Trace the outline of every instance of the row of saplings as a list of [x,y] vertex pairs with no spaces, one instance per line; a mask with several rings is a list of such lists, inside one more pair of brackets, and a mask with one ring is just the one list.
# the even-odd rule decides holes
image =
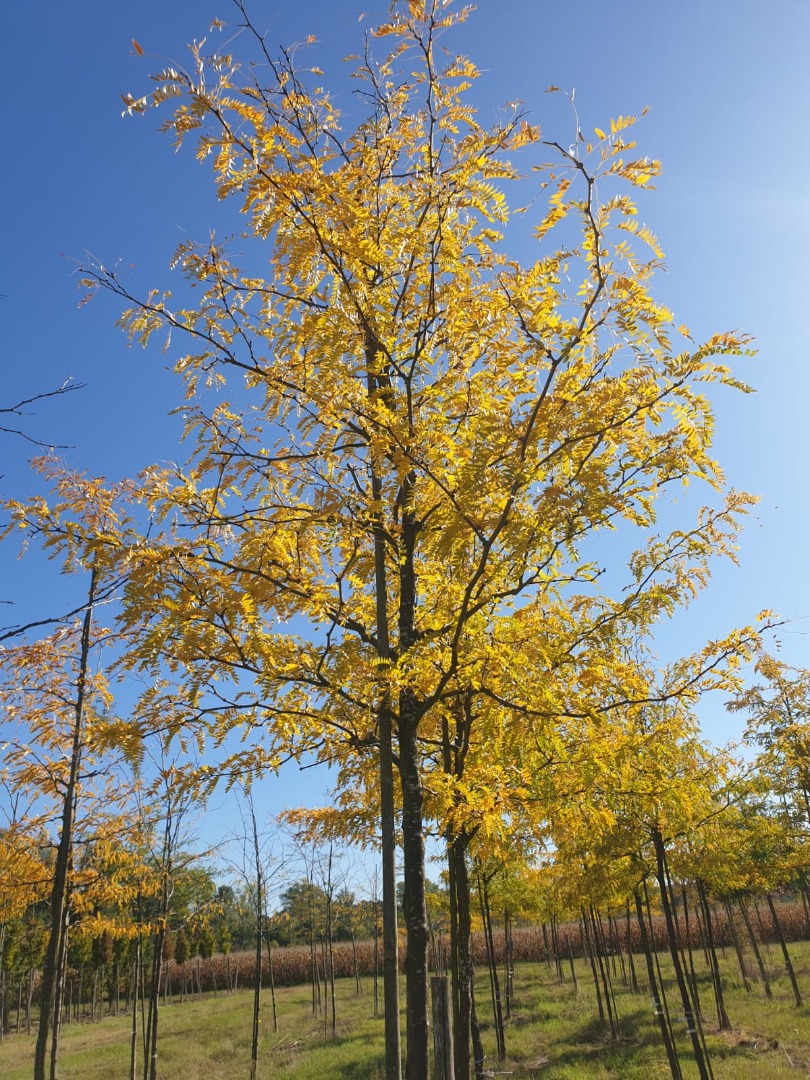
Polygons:
[[[743,951],[748,944],[765,997],[773,998],[761,945],[778,943],[797,1007],[803,1002],[786,941],[810,938],[810,907],[804,890],[790,903],[774,904],[773,896],[711,899],[702,882],[673,885],[663,860],[662,873],[666,887],[656,891],[661,914],[654,914],[647,886],[642,883],[620,911],[602,912],[590,905],[581,907],[576,921],[551,919],[536,927],[516,926],[508,911],[493,917],[485,882],[479,897],[483,929],[472,936],[473,963],[488,970],[493,1024],[499,1061],[506,1057],[506,1023],[512,1016],[515,965],[520,962],[546,962],[560,980],[578,986],[574,959],[586,959],[592,977],[599,1017],[613,1039],[620,1035],[614,990],[617,980],[634,993],[650,993],[673,1078],[682,1076],[670,1009],[664,990],[657,952],[669,951],[681,1008],[702,1080],[711,1080],[712,1074],[701,1019],[711,1009],[721,1030],[731,1026],[725,1003],[718,948],[732,950],[745,991],[752,992],[752,976]],[[257,962],[254,953],[231,954],[229,928],[203,926],[144,938],[72,935],[63,973],[61,1024],[130,1012],[133,999],[173,1004],[195,994],[226,992],[255,985]],[[280,948],[265,940],[260,973],[261,985],[271,989],[274,1029],[278,1024],[275,987],[311,983],[313,1014],[331,1014],[332,1026],[336,1021],[334,979],[351,977],[360,996],[363,978],[372,978],[374,1016],[379,1014],[381,955],[379,936],[369,941],[331,942],[325,932],[312,932],[309,944]],[[0,1009],[3,1017],[2,1032],[30,1032],[46,930],[33,912],[13,927],[1,927]],[[434,973],[447,975],[450,964],[449,944],[440,922],[432,927],[430,957]],[[484,1053],[473,1007],[472,1048],[477,1074],[483,1074]],[[701,962],[708,973],[713,999],[710,1007],[699,997],[698,970]],[[645,971],[637,970],[640,955]]]

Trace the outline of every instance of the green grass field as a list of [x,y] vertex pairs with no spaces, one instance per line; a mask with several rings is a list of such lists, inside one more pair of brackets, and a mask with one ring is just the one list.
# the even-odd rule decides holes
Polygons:
[[[507,1061],[496,1061],[488,981],[482,972],[477,981],[477,1001],[490,1075],[525,1080],[602,1080],[652,1080],[670,1075],[647,993],[633,995],[617,979],[615,988],[622,1036],[613,1042],[597,1018],[595,993],[585,963],[577,962],[578,993],[570,982],[560,985],[546,964],[522,964],[516,968],[513,1014],[506,1031]],[[310,988],[286,988],[277,992],[279,1031],[274,1034],[269,992],[264,992],[259,1076],[263,1079],[294,1077],[309,1080],[382,1078],[383,1046],[382,1020],[373,1018],[371,980],[364,980],[362,997],[356,997],[354,980],[344,979],[337,984],[337,1037],[333,1037],[327,1020],[312,1016]],[[777,974],[778,954],[772,956],[774,1002],[768,1002],[757,983],[749,996],[732,974],[733,956],[730,951],[724,961],[727,1007],[735,1030],[731,1033],[717,1032],[709,983],[700,984],[704,1021],[716,1080],[776,1080],[810,1076],[810,1005],[796,1009],[786,977]],[[162,1080],[236,1080],[248,1077],[252,1005],[252,992],[242,988],[233,994],[207,995],[160,1009],[159,1071]],[[130,1018],[124,1015],[63,1027],[60,1075],[65,1080],[126,1080],[129,1074]],[[30,1080],[35,1036],[11,1033],[0,1044],[0,1077],[4,1080]],[[685,1078],[698,1077],[672,987],[667,991]],[[801,987],[810,1001],[810,945],[791,946]],[[139,1077],[142,1069],[142,1047],[139,1040]]]

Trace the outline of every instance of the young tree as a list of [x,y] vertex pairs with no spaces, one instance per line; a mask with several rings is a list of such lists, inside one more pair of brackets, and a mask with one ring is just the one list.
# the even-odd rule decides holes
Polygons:
[[[374,34],[389,50],[375,59],[372,39],[355,67],[365,114],[344,124],[315,71],[314,88],[289,50],[274,58],[237,0],[258,57],[247,65],[194,45],[190,68],[166,67],[149,97],[125,97],[130,112],[173,104],[164,124],[179,143],[196,137],[199,157],[212,161],[219,195],[237,200],[268,257],[264,275],[216,241],[182,244],[175,259],[200,300],[174,306],[166,293],[136,299],[115,271],[89,266],[84,281],[125,299],[124,326],[141,343],[163,328],[187,336],[191,349],[177,364],[187,383],[186,417],[195,448],[188,468],[152,475],[151,505],[164,520],[183,521],[184,533],[149,540],[132,581],[130,619],[148,624],[140,661],[188,670],[188,711],[212,709],[222,731],[242,715],[264,714],[263,740],[247,769],[308,748],[333,761],[373,746],[379,755],[376,788],[382,842],[386,948],[387,1076],[399,1076],[395,915],[393,889],[395,801],[400,800],[405,890],[408,1077],[428,1075],[427,925],[425,916],[423,734],[435,731],[448,700],[482,682],[483,655],[465,648],[476,627],[506,618],[528,598],[562,599],[574,585],[593,588],[599,575],[585,541],[622,521],[645,531],[655,525],[655,497],[668,487],[699,478],[716,487],[722,480],[709,452],[711,413],[700,383],[735,383],[727,367],[711,357],[744,350],[745,338],[720,334],[697,346],[648,291],[661,254],[623,187],[649,187],[659,164],[633,155],[626,117],[571,147],[543,138],[517,106],[490,129],[480,124],[468,93],[476,67],[438,45],[439,36],[467,13],[448,0],[401,0]],[[502,232],[509,213],[504,188],[526,173],[552,194],[533,230],[538,253],[524,264],[507,253]],[[652,546],[633,566],[639,581],[649,581],[686,533]],[[231,694],[216,683],[226,671],[238,684]],[[295,634],[278,628],[294,616]]]
[[785,808],[796,838],[810,839],[810,670],[793,668],[769,654],[764,654],[757,660],[756,671],[761,680],[736,695],[727,705],[729,710],[747,715],[746,742],[760,751],[757,763],[760,773],[768,780],[772,796],[781,802]]
[[35,1059],[35,1080],[45,1080],[47,1070],[54,1079],[58,1069],[59,1021],[72,896],[83,878],[76,861],[77,841],[98,843],[109,836],[110,812],[121,796],[120,781],[112,776],[107,735],[112,698],[105,668],[100,659],[102,649],[114,649],[116,635],[96,622],[96,609],[113,598],[121,581],[110,557],[120,519],[118,507],[129,487],[125,484],[107,488],[100,479],[88,479],[64,470],[52,460],[44,459],[37,464],[55,488],[56,500],[8,503],[12,521],[5,534],[17,529],[41,544],[48,556],[60,562],[62,572],[83,576],[87,594],[69,619],[43,621],[57,624],[51,634],[36,640],[31,633],[43,624],[13,628],[7,633],[18,640],[0,649],[0,686],[7,720],[12,728],[5,757],[6,783],[14,790],[35,793],[46,808],[42,821],[55,817],[59,826],[49,892],[50,924],[40,989],[40,1014]]

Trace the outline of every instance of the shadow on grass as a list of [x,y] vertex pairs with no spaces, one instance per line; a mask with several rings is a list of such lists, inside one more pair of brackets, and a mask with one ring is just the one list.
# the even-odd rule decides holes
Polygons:
[[[627,1080],[646,1080],[651,1071],[665,1056],[659,1033],[651,1026],[649,1010],[639,1003],[639,1007],[622,1015],[619,1022],[620,1034],[615,1038],[611,1038],[609,1026],[594,1016],[576,1025],[565,1024],[554,1034],[548,1033],[543,1043],[528,1053],[524,1042],[520,1058],[512,1058],[518,1066],[517,1075],[533,1076],[540,1071],[551,1077],[558,1075],[583,1077],[609,1074]],[[509,1037],[507,1032],[507,1050],[509,1047]]]

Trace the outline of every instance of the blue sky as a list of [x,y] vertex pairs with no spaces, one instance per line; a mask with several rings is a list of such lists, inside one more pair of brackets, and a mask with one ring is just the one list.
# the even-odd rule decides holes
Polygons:
[[[641,152],[663,159],[664,177],[641,211],[665,248],[668,275],[659,278],[657,293],[698,336],[725,328],[753,332],[760,355],[738,367],[756,395],[718,394],[716,451],[731,484],[762,496],[741,543],[740,568],[718,567],[712,589],[661,635],[662,655],[686,652],[768,607],[793,621],[780,635],[785,660],[807,664],[810,604],[807,556],[808,375],[806,320],[810,241],[810,152],[804,133],[810,109],[810,6],[802,0],[687,0],[675,3],[522,0],[485,0],[449,43],[471,56],[484,73],[475,91],[483,118],[495,117],[500,103],[522,98],[546,136],[570,142],[571,119],[560,98],[543,94],[550,83],[575,92],[581,126],[587,131],[617,115],[652,110],[637,131]],[[178,458],[178,422],[166,416],[182,392],[159,350],[132,350],[114,325],[118,310],[102,297],[80,310],[73,266],[88,252],[109,265],[119,260],[134,286],[170,287],[169,258],[184,234],[199,238],[227,221],[211,190],[208,173],[157,133],[155,118],[122,118],[122,92],[144,93],[149,71],[166,61],[184,59],[186,42],[206,35],[213,15],[230,22],[236,11],[228,0],[136,0],[132,2],[31,0],[5,12],[6,50],[2,67],[4,258],[0,275],[3,365],[1,406],[71,378],[88,384],[82,392],[42,405],[24,423],[30,435],[72,447],[64,454],[73,466],[112,477],[133,473],[155,459]],[[342,55],[357,49],[363,29],[386,15],[387,3],[302,0],[293,5],[266,1],[250,6],[271,47],[318,35],[311,57],[349,102],[343,76],[330,77]],[[17,566],[2,553],[3,597],[35,612],[58,601],[68,587],[38,570]],[[1,493],[20,497],[34,487],[23,441],[0,436]],[[702,716],[707,734],[719,743],[740,730],[712,701]],[[292,780],[296,790],[318,793],[325,781],[312,770]],[[130,42],[134,37],[147,55],[139,58]]]

